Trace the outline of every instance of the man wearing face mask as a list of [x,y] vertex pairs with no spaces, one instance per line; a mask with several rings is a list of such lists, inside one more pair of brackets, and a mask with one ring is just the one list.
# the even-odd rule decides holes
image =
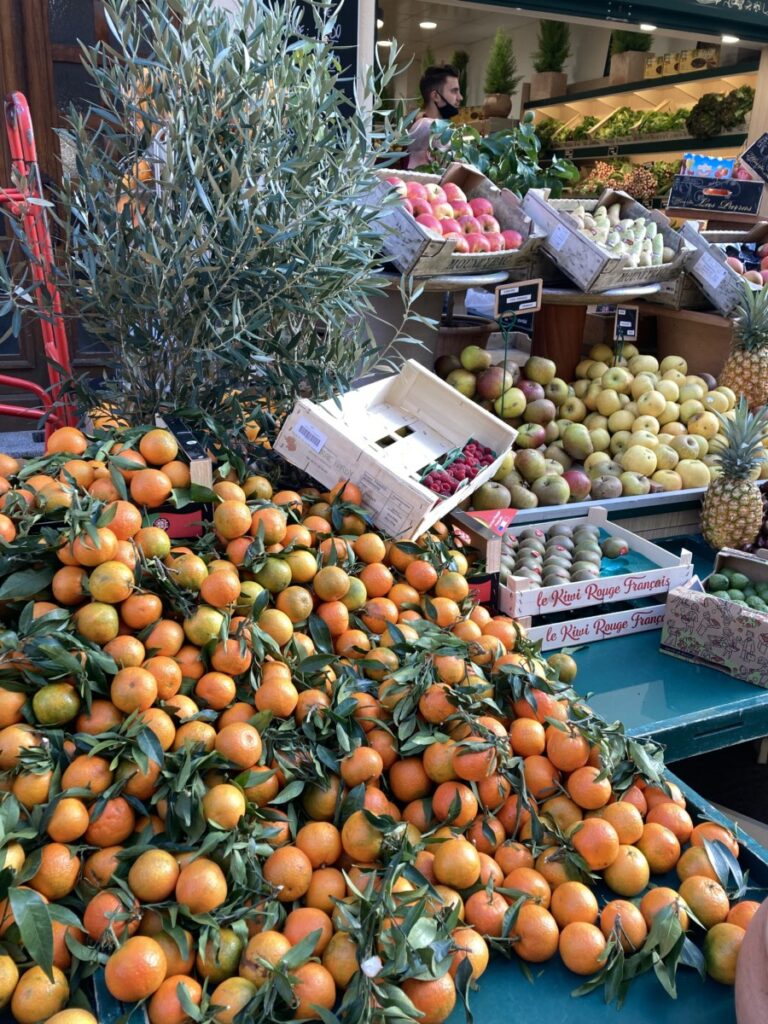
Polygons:
[[458,72],[450,65],[428,67],[420,81],[420,89],[424,104],[423,109],[411,128],[411,141],[408,147],[408,169],[414,169],[430,162],[429,139],[432,122],[438,119],[448,120],[457,115],[463,98],[460,89]]

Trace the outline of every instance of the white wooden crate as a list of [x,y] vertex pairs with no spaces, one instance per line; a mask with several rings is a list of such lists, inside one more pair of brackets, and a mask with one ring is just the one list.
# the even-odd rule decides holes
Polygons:
[[631,635],[640,632],[661,629],[664,621],[665,604],[659,603],[654,605],[601,615],[572,618],[561,622],[530,626],[527,630],[528,638],[534,642],[541,641],[541,651],[566,648],[581,644]]
[[[318,404],[305,399],[299,400],[280,431],[274,447],[282,456],[328,488],[347,478],[357,484],[377,526],[396,537],[417,537],[468,497],[476,488],[492,478],[516,437],[517,431],[457,391],[428,370],[410,359],[398,374],[351,391],[337,399]],[[445,454],[464,445],[471,437],[492,449],[498,457],[451,496],[442,498],[419,482],[421,471]]]
[[686,264],[688,271],[715,308],[725,316],[729,316],[744,299],[744,279],[727,262],[726,254],[714,241],[732,241],[729,237],[719,237],[714,232],[711,238],[705,238],[689,221],[682,226],[681,233],[689,248]]
[[[649,541],[609,521],[606,510],[598,506],[590,509],[587,515],[557,522],[574,527],[587,523],[602,529],[609,535],[625,541],[630,549],[649,559],[657,568],[550,587],[533,587],[530,581],[521,577],[508,576],[499,586],[499,605],[502,612],[513,617],[548,615],[598,605],[631,601],[664,593],[686,582],[693,573],[691,553],[684,549],[679,556],[675,556]],[[537,524],[545,532],[552,523]]]

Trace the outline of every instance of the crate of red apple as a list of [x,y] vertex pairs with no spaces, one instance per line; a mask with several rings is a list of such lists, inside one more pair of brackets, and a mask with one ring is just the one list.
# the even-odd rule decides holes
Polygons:
[[[492,478],[475,491],[471,501],[476,510],[508,508],[524,509],[592,500],[602,501],[665,492],[707,488],[721,438],[719,415],[731,412],[737,397],[708,374],[690,374],[685,359],[670,354],[660,362],[653,356],[641,354],[635,346],[626,343],[618,360],[610,346],[595,345],[577,367],[573,383],[558,377],[554,361],[533,355],[521,367],[511,361],[493,364],[493,352],[470,345],[459,356],[445,355],[436,360],[435,372],[464,395],[518,430],[514,446]],[[768,477],[768,452],[762,474]]]
[[378,172],[382,183],[369,196],[371,204],[381,206],[382,244],[387,257],[404,273],[416,276],[433,276],[444,274],[480,273],[507,270],[517,280],[546,275],[545,258],[540,250],[544,235],[523,212],[521,203],[512,192],[498,188],[476,169],[453,162],[442,176],[410,172]]

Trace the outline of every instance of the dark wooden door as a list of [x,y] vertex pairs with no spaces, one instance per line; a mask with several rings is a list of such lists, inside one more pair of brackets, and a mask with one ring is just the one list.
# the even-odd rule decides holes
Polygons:
[[[60,126],[71,103],[85,110],[94,96],[89,78],[81,63],[78,39],[89,45],[106,38],[107,30],[101,0],[0,0],[0,86],[3,98],[13,91],[23,91],[29,102],[35,133],[39,163],[44,184],[61,181],[61,152],[55,129]],[[0,373],[9,374],[47,386],[48,379],[38,326],[29,322],[18,339],[10,337],[0,344]],[[73,324],[69,329],[72,363],[75,374],[99,375],[103,349]],[[4,125],[0,128],[0,184],[10,183],[9,154]],[[0,389],[1,400],[26,405],[37,404],[29,393],[6,387]],[[21,429],[31,422],[0,417],[0,429]],[[8,229],[3,219],[0,223],[0,243],[8,249]],[[0,338],[5,333],[10,321],[0,319]]]

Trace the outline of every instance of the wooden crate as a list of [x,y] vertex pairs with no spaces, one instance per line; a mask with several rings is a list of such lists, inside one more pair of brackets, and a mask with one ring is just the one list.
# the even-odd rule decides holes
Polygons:
[[383,227],[382,241],[385,253],[398,269],[415,277],[436,276],[444,274],[480,274],[504,270],[514,271],[516,281],[538,276],[535,272],[540,263],[537,257],[543,241],[543,234],[523,211],[522,204],[511,191],[498,188],[477,170],[455,161],[441,176],[412,172],[377,171],[382,181],[367,198],[371,205],[380,206],[391,188],[384,179],[395,175],[406,181],[412,180],[424,183],[454,183],[471,198],[481,197],[489,200],[502,230],[517,230],[525,239],[520,249],[491,253],[456,254],[454,240],[436,238],[420,225],[410,213],[399,204],[389,206],[379,219]]
[[[729,316],[742,301],[744,294],[744,279],[727,262],[727,257],[714,241],[724,242],[734,240],[722,232],[712,233],[709,239],[696,230],[692,223],[688,222],[681,228],[681,235],[689,247],[686,262],[686,268],[713,306],[725,316]],[[737,237],[741,241],[746,240],[740,232]]]
[[[361,488],[363,504],[370,510],[375,524],[395,537],[416,537],[466,499],[475,489],[493,477],[517,435],[515,430],[410,359],[398,374],[351,391],[337,399],[318,404],[300,399],[284,424],[275,444],[276,452],[329,488],[345,478],[353,481]],[[451,496],[443,499],[419,482],[424,469],[447,453],[464,445],[471,437],[492,449],[498,457]]]
[[567,212],[580,204],[579,200],[549,201],[543,190],[529,190],[523,201],[523,209],[547,234],[542,249],[563,272],[585,292],[599,292],[611,289],[673,280],[683,272],[686,248],[680,234],[672,228],[666,218],[657,211],[648,210],[623,192],[608,190],[597,200],[587,200],[580,202],[588,211],[599,206],[620,202],[622,216],[643,217],[657,224],[667,246],[675,251],[673,262],[659,266],[639,268],[626,268],[627,257],[615,257],[581,233]]
[[684,273],[673,280],[661,283],[659,292],[653,296],[653,303],[675,310],[697,310],[709,308],[711,304],[696,280],[691,274]]
[[[609,521],[606,511],[603,507],[592,507],[586,516],[561,520],[561,523],[573,526],[588,523],[596,526],[611,536],[624,540],[632,550],[646,557],[656,568],[552,587],[533,587],[529,581],[521,577],[508,576],[499,586],[499,605],[502,612],[514,617],[552,614],[593,606],[631,601],[666,593],[672,588],[688,581],[692,574],[691,553],[685,550],[678,556],[673,555],[647,540]],[[538,524],[546,531],[549,523]]]

